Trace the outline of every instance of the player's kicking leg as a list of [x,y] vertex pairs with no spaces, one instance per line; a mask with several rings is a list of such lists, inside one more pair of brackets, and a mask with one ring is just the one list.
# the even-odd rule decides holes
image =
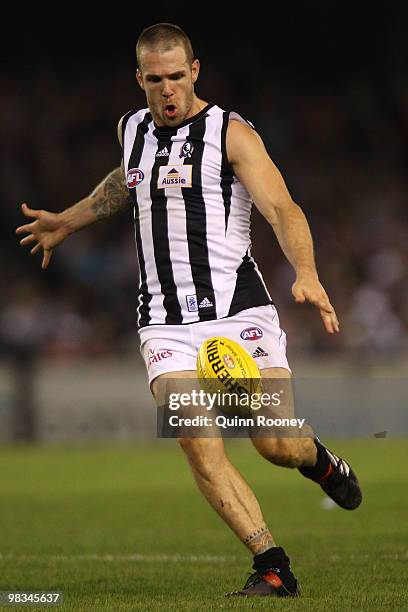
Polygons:
[[[308,425],[308,436],[296,438],[273,437],[269,438],[252,438],[253,442],[258,451],[266,458],[275,464],[288,467],[297,467],[301,474],[320,485],[324,492],[342,508],[352,510],[361,505],[362,497],[361,489],[356,475],[348,463],[326,447],[322,443]],[[269,380],[272,384],[274,379],[287,379],[289,384],[290,373],[285,369],[281,368],[268,368],[261,371],[264,384]],[[288,393],[289,400],[285,409],[287,416],[294,417],[293,397]]]

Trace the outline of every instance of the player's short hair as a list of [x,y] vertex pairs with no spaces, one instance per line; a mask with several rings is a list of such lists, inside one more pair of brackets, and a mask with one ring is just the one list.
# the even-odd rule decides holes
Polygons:
[[141,32],[136,45],[136,55],[138,64],[140,69],[140,57],[142,47],[147,47],[152,50],[163,52],[171,50],[174,46],[179,45],[183,46],[185,50],[187,61],[190,65],[194,59],[194,54],[190,40],[186,33],[177,25],[169,23],[159,23],[148,27]]

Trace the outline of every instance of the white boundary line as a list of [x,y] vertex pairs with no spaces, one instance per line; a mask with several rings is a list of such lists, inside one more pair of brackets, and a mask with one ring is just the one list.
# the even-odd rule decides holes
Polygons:
[[247,557],[241,556],[193,555],[188,555],[150,554],[131,554],[127,555],[113,554],[102,554],[56,555],[39,555],[25,554],[17,555],[12,553],[0,554],[0,561],[5,561],[9,560],[18,561],[86,561],[119,562],[156,562],[179,563],[223,563],[232,561],[247,560]]
[[[40,555],[26,554],[0,553],[0,561],[66,561],[70,562],[81,561],[118,562],[136,562],[147,563],[152,562],[181,563],[222,563],[235,561],[242,562],[247,562],[251,557],[228,555],[223,556],[215,555],[180,555],[176,554],[172,555],[168,554],[130,554],[126,555],[114,554],[98,554],[96,553],[72,555]],[[334,554],[323,557],[330,562],[357,560],[367,560],[374,559],[374,555],[366,554],[355,554],[345,555]],[[408,561],[408,551],[402,553],[376,554],[375,559],[392,560],[399,560]],[[298,563],[301,560],[312,560],[318,556],[313,555],[295,555],[294,558]]]

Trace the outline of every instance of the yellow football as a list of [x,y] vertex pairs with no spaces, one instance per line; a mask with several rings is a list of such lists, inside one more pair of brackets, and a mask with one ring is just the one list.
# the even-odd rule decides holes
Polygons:
[[[201,345],[197,355],[197,375],[203,389],[209,393],[235,394],[239,397],[252,395],[261,391],[261,375],[258,367],[251,355],[238,343],[226,337],[214,337],[206,340]],[[247,405],[247,409],[234,411],[240,413],[248,413],[251,407]]]

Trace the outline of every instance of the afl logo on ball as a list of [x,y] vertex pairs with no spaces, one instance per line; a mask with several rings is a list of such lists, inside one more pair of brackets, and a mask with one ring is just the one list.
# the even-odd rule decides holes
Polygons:
[[231,355],[227,353],[225,353],[222,358],[225,365],[228,369],[233,369],[235,366],[235,362]]
[[142,182],[144,178],[144,174],[141,170],[137,168],[134,168],[127,171],[127,186],[129,189],[134,188]]
[[263,337],[263,331],[258,327],[253,326],[255,327],[250,327],[245,329],[241,332],[240,336],[243,340],[247,340],[254,341],[259,339]]

